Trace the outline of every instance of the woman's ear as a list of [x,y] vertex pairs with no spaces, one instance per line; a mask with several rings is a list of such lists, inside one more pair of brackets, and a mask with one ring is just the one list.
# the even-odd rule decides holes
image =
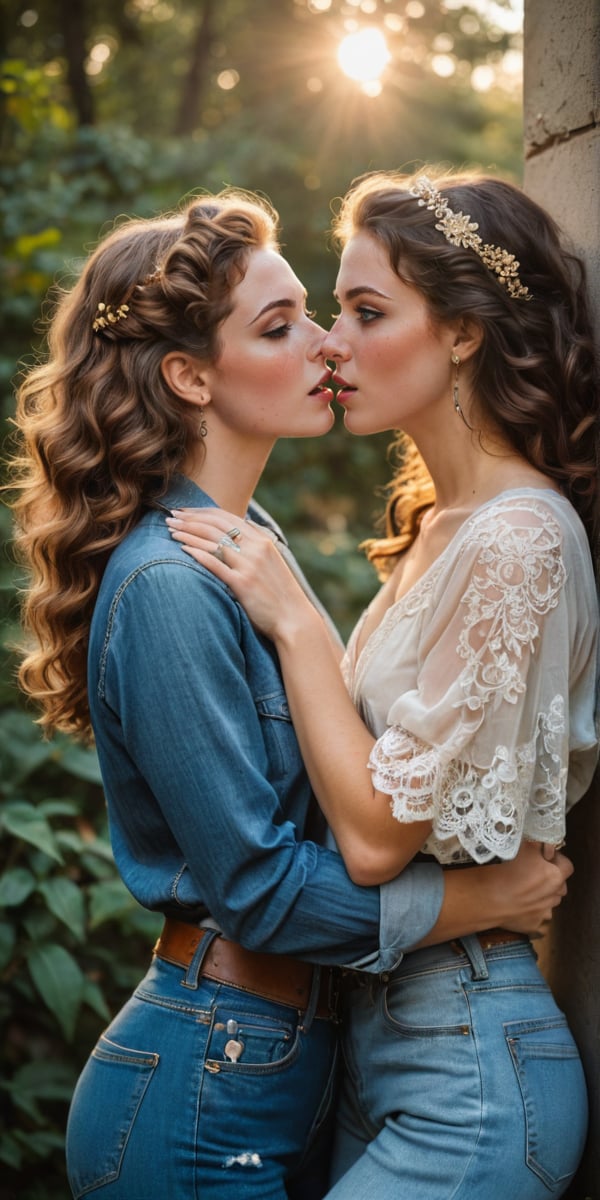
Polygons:
[[456,331],[454,343],[452,348],[454,353],[460,358],[461,362],[465,362],[475,354],[480,347],[483,339],[483,330],[480,324],[475,320],[471,318],[462,318],[459,323]]
[[170,351],[161,361],[161,372],[164,380],[170,389],[178,396],[187,402],[203,408],[210,402],[211,397],[206,377],[201,363],[193,356],[181,351]]

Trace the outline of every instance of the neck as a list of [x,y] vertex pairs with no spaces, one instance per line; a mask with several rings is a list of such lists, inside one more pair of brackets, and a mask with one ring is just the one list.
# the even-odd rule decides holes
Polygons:
[[249,437],[230,436],[214,426],[208,430],[207,436],[196,444],[187,456],[182,472],[193,480],[220,507],[243,518],[265,467],[274,443],[255,442]]
[[442,435],[438,427],[433,432],[430,427],[410,432],[433,480],[436,498],[434,512],[449,510],[471,510],[500,492],[514,486],[543,486],[544,477],[522,458],[506,440],[491,432],[483,433],[476,429],[470,430],[456,413],[452,412]]

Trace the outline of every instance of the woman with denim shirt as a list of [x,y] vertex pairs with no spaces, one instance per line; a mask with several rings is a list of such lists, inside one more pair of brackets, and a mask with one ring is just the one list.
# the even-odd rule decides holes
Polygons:
[[[277,249],[276,216],[266,203],[232,193],[194,200],[178,215],[126,223],[101,243],[52,318],[49,363],[32,370],[22,385],[17,419],[23,441],[17,512],[20,547],[33,575],[23,617],[34,642],[21,668],[21,685],[43,707],[42,725],[95,737],[105,788],[115,860],[126,885],[141,904],[167,918],[149,971],[93,1049],[74,1094],[67,1133],[68,1171],[74,1197],[241,1197],[317,1199],[325,1190],[319,1135],[331,1104],[336,1041],[334,984],[330,964],[347,964],[371,974],[393,969],[408,947],[501,923],[536,930],[558,901],[571,868],[564,858],[557,867],[532,855],[513,866],[457,873],[446,882],[437,864],[417,865],[383,886],[357,887],[338,854],[310,839],[311,791],[290,719],[275,646],[255,629],[230,590],[171,540],[165,518],[172,509],[226,507],[236,514],[217,550],[237,553],[249,531],[262,527],[282,545],[278,528],[251,497],[276,437],[324,435],[332,423],[321,330],[304,311],[304,290]],[[338,643],[319,614],[335,656]]]
[[[417,854],[447,866],[514,858],[523,839],[549,852],[564,840],[566,811],[589,787],[597,758],[598,605],[591,553],[598,533],[598,385],[582,265],[570,254],[550,217],[519,190],[495,179],[374,174],[358,181],[343,204],[336,226],[343,247],[337,289],[341,312],[323,346],[333,361],[347,428],[356,435],[402,428],[403,459],[390,491],[386,536],[370,543],[369,553],[386,581],[352,635],[341,674],[318,621],[261,532],[250,528],[237,554],[226,546],[219,562],[211,553],[230,519],[228,513],[178,513],[168,522],[176,540],[234,591],[279,651],[292,716],[311,781],[354,881],[366,885],[392,878]],[[586,1134],[587,1103],[581,1063],[567,1024],[541,974],[530,942],[498,929],[406,954],[398,967],[371,980],[348,976],[344,1028],[346,1071],[338,1117],[331,1200],[408,1197],[412,1200],[535,1200],[564,1193],[576,1169]]]

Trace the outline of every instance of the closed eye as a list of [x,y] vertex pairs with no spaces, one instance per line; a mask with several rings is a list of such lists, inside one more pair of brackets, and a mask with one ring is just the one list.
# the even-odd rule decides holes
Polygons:
[[285,337],[290,331],[293,326],[289,323],[283,323],[282,325],[266,331],[262,336],[275,339]]

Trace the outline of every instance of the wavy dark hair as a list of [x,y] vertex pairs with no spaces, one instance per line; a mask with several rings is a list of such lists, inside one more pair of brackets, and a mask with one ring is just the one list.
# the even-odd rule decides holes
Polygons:
[[[138,521],[144,509],[159,499],[200,434],[198,410],[177,397],[161,374],[161,359],[171,350],[182,350],[209,364],[219,357],[219,327],[232,309],[232,290],[243,277],[251,249],[277,246],[278,215],[265,200],[229,189],[214,196],[198,196],[177,213],[146,220],[129,220],[109,234],[91,254],[75,287],[59,296],[48,326],[48,360],[27,372],[18,390],[16,420],[19,447],[12,461],[17,553],[27,567],[29,580],[22,607],[23,625],[29,636],[19,673],[20,686],[42,709],[40,723],[47,732],[58,729],[91,738],[86,681],[86,665],[90,620],[108,555]],[[93,331],[99,305],[111,306],[113,314],[126,302],[127,317]]]
[[[473,361],[473,385],[483,424],[490,423],[503,433],[517,452],[558,484],[580,515],[595,553],[598,545],[599,388],[584,263],[570,250],[553,219],[521,190],[506,181],[475,174],[441,175],[430,167],[424,170],[455,212],[469,215],[484,242],[506,249],[518,259],[520,280],[531,291],[531,300],[513,298],[473,249],[452,245],[436,227],[437,217],[409,193],[418,177],[392,172],[373,172],[354,181],[334,221],[334,237],[341,248],[358,231],[368,232],[384,246],[393,269],[403,281],[415,286],[425,299],[434,324],[465,317],[476,323],[484,335]],[[394,557],[415,537],[422,513],[434,501],[433,485],[424,464],[409,438],[399,435],[400,466],[389,486],[384,536],[366,543],[368,556],[385,575]]]

